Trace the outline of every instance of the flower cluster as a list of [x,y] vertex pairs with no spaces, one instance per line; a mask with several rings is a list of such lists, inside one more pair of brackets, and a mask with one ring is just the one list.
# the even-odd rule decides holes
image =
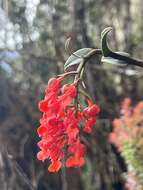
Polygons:
[[[120,118],[118,118],[114,119],[113,124],[113,132],[111,133],[109,138],[110,142],[116,145],[119,151],[125,160],[128,166],[128,171],[129,169],[126,179],[126,189],[130,190],[135,189],[141,189],[139,188],[132,188],[135,186],[142,187],[141,190],[143,187],[143,101],[140,101],[137,105],[133,106],[132,107],[132,103],[131,99],[127,98],[123,101],[121,109],[121,114]],[[132,168],[132,170],[130,173],[130,168]]]
[[[90,133],[96,121],[96,116],[99,112],[99,107],[95,104],[88,98],[86,98],[88,106],[86,108],[82,108],[78,99],[77,83],[73,83],[62,85],[64,77],[56,77],[58,78],[53,78],[49,80],[48,85],[45,91],[45,95],[44,99],[39,102],[39,110],[44,113],[40,121],[40,126],[37,130],[38,134],[41,137],[41,141],[37,143],[41,150],[37,155],[38,159],[43,161],[50,158],[51,163],[47,169],[51,172],[57,172],[61,167],[64,162],[67,167],[74,167],[81,166],[85,163],[84,156],[85,158],[86,147],[81,141],[81,133],[84,132]],[[84,123],[85,127],[82,127]]]
[[121,111],[121,117],[119,118],[114,119],[113,123],[114,129],[113,127],[113,131],[110,135],[110,142],[114,143],[119,149],[119,151],[122,151],[122,148],[124,144],[124,142],[128,142],[131,138],[131,140],[136,138],[137,136],[143,132],[143,128],[139,126],[142,125],[143,125],[143,101],[141,101],[134,107],[132,107],[131,103],[132,103],[130,98],[125,98],[125,99],[122,104]]

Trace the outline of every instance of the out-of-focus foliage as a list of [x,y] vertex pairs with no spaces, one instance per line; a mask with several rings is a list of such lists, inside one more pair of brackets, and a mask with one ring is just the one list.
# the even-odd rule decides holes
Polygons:
[[142,70],[134,67],[127,67],[124,69],[106,64],[94,64],[100,63],[100,59],[96,58],[89,63],[86,68],[86,83],[88,90],[100,105],[102,110],[98,124],[95,129],[94,135],[84,137],[88,147],[87,165],[81,170],[77,169],[64,170],[58,174],[51,175],[47,171],[47,163],[42,164],[38,162],[36,158],[38,138],[35,131],[39,124],[38,121],[40,117],[37,107],[37,103],[43,94],[42,94],[49,77],[63,72],[63,66],[68,56],[64,48],[65,41],[68,37],[72,37],[72,50],[75,51],[79,48],[85,48],[100,47],[100,37],[101,31],[108,26],[113,26],[113,32],[110,41],[112,48],[121,51],[125,51],[138,58],[143,58],[142,54],[143,48],[143,35],[142,31],[143,27],[142,19],[143,13],[143,4],[142,0],[118,0],[120,1],[106,0],[40,0],[0,0],[0,9],[0,148],[0,182],[2,190],[36,189],[40,190],[71,189],[76,190],[83,189],[87,190],[98,189],[110,190],[115,189],[123,189],[123,182],[121,176],[122,172],[126,170],[126,166],[114,147],[108,143],[108,135],[112,128],[111,121],[118,112],[121,99],[126,96],[130,96],[135,101],[142,98],[143,85],[142,80]]
[[[143,147],[142,149],[143,141],[143,101],[141,101],[134,107],[131,106],[131,100],[128,98],[126,98],[123,103],[121,110],[122,117],[118,118],[113,121],[114,126],[113,131],[110,135],[110,141],[117,146],[122,155],[125,159],[126,163],[128,167],[127,186],[129,190],[139,189],[143,189]],[[132,180],[128,180],[128,175],[130,179],[132,176]]]

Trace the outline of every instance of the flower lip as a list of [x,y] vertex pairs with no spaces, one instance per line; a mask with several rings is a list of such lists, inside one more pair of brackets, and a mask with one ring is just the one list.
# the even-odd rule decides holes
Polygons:
[[48,105],[47,100],[41,100],[38,105],[40,111],[42,112],[46,112],[48,107]]
[[57,160],[58,161],[55,161],[49,165],[48,170],[50,172],[58,172],[62,165],[61,161]]

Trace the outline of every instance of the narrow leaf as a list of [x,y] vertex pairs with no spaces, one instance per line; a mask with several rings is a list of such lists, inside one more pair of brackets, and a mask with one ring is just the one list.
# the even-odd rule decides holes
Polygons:
[[65,71],[68,67],[79,64],[83,59],[85,55],[86,56],[90,51],[94,50],[91,48],[82,48],[84,49],[80,49],[75,52],[69,57],[64,65],[64,69]]
[[102,32],[101,34],[101,38],[102,52],[104,57],[108,57],[110,53],[111,52],[112,52],[108,46],[107,41],[107,34],[113,29],[111,27],[107,27],[109,28],[105,28]]

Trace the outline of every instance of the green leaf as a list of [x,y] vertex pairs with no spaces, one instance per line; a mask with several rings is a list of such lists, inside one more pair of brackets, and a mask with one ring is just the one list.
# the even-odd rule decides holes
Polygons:
[[101,36],[101,40],[102,52],[104,57],[108,57],[110,52],[112,52],[108,46],[107,41],[107,35],[112,29],[112,27],[107,27],[109,28],[106,28],[102,31]]
[[129,58],[129,54],[124,52],[113,52],[109,47],[107,41],[107,34],[113,29],[110,27],[106,28],[105,28],[101,34],[101,40],[102,52],[103,56],[101,60],[101,62],[103,62],[111,64],[126,66],[128,64],[127,61],[128,59],[126,58]]
[[84,49],[80,49],[75,52],[69,57],[64,65],[64,69],[65,71],[68,67],[79,64],[83,60],[84,56],[86,56],[89,52],[93,50],[92,48],[82,48]]
[[[121,66],[126,66],[127,64],[125,61],[117,59],[110,57],[106,57],[102,56],[101,62],[106,63],[113,64]],[[122,55],[128,57],[129,57],[129,54],[124,52],[116,52],[116,54]]]

